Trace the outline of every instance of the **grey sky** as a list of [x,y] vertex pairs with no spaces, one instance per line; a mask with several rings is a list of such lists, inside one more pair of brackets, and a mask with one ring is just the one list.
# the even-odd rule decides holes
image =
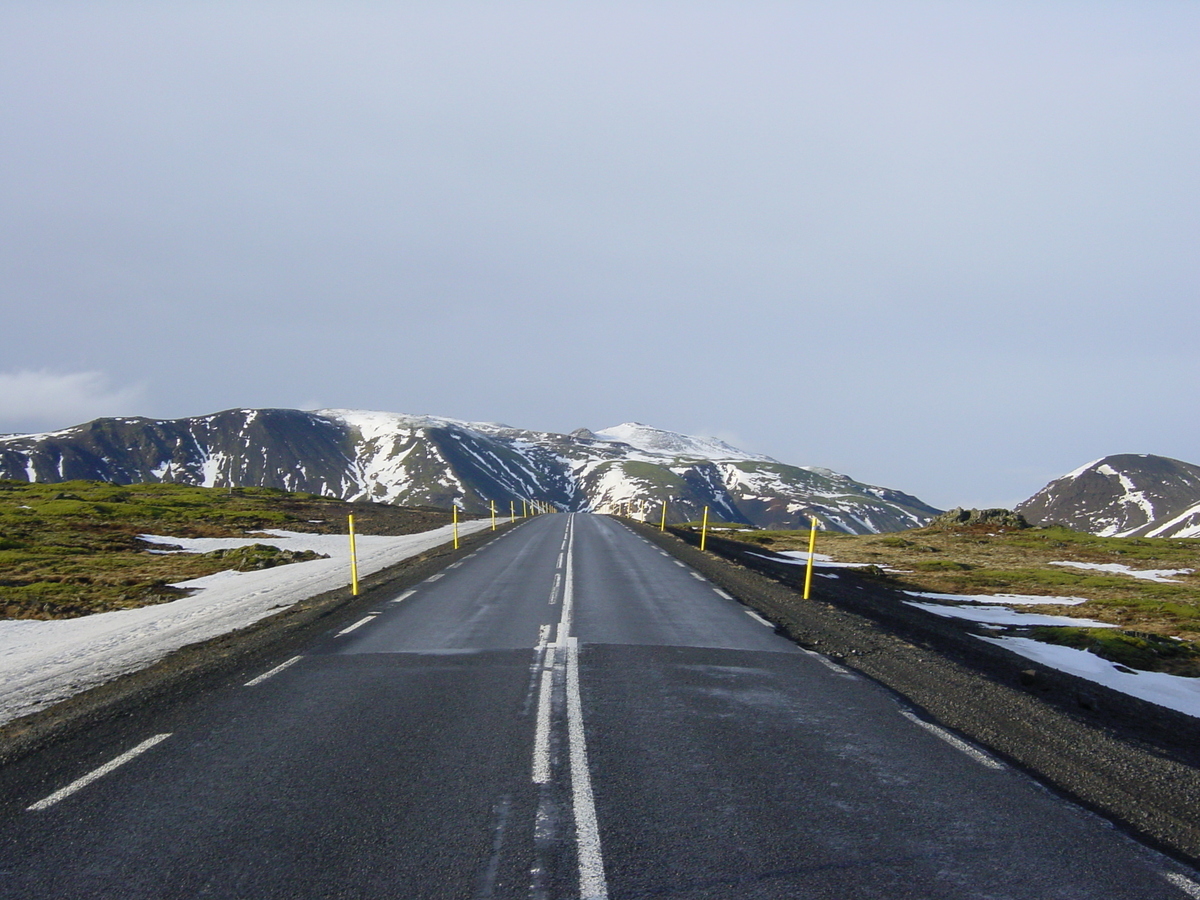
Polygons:
[[1200,333],[1200,5],[1190,1],[729,2],[96,3],[0,2],[0,431],[65,426],[99,414],[192,415],[235,406],[340,406],[435,414],[562,431],[634,420],[684,432],[709,433],[789,462],[826,466],[945,505],[1013,504],[1073,467],[1112,452],[1151,452],[1200,463],[1197,338]]

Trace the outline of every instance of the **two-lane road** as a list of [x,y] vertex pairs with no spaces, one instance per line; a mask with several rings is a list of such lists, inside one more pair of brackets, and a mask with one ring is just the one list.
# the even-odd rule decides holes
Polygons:
[[690,569],[606,516],[552,515],[527,521],[411,591],[380,601],[370,614],[326,635],[300,654],[223,690],[187,699],[52,770],[35,758],[16,763],[15,793],[0,806],[0,898],[570,898],[1088,898],[1200,898],[1195,876],[954,736],[922,721],[885,690],[822,657],[802,651]]

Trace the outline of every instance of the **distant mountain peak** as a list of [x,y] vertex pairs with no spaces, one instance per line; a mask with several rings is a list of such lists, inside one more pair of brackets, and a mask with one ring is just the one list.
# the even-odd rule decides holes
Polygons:
[[623,443],[643,452],[657,456],[719,460],[748,460],[777,462],[770,457],[749,453],[734,447],[717,438],[688,435],[657,428],[636,422],[629,422],[596,431],[595,434],[599,439]]
[[1200,466],[1161,456],[1125,453],[1107,456],[1093,461],[1051,482],[1015,509],[1035,524],[1058,523],[1102,536],[1200,537]]

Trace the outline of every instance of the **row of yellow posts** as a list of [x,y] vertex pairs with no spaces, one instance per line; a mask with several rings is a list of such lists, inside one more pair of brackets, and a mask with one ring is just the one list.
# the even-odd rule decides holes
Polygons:
[[[815,556],[815,547],[818,524],[818,518],[812,515],[803,596],[805,600],[810,599]],[[356,597],[359,593],[359,587],[354,519],[352,514],[347,517],[350,547],[350,560],[352,595]],[[553,511],[551,506],[534,501],[522,501],[522,518],[528,516],[531,510],[535,515]],[[705,506],[703,512],[701,535],[699,548],[703,553],[706,549],[709,513],[709,507]],[[452,508],[453,536],[454,549],[459,549],[458,507],[455,503]],[[491,527],[493,531],[497,528],[495,500],[490,502],[491,514]],[[665,532],[667,504],[664,500],[662,507],[660,526],[660,531]],[[515,501],[510,501],[510,524],[515,521]],[[627,503],[625,517],[629,517]],[[644,522],[645,511],[643,506],[642,513]]]
[[[809,543],[803,594],[805,600],[810,599],[815,556],[815,545],[819,521],[816,516],[810,516],[810,530]],[[705,505],[703,512],[699,548],[703,553],[706,549],[709,514],[709,507]],[[660,531],[665,532],[667,509],[668,503],[664,500],[662,506],[660,525]],[[625,517],[633,518],[629,512],[630,504],[626,501],[625,506]],[[644,522],[645,518],[645,501],[643,501],[641,511]]]

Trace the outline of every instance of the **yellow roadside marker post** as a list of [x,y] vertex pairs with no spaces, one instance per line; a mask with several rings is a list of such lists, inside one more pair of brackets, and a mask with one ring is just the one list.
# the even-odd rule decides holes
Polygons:
[[528,517],[527,501],[524,498],[522,501],[522,518]]
[[490,503],[491,513],[491,530],[496,531],[496,513],[495,502],[493,499]]
[[660,526],[660,532],[665,532],[665,528],[667,511],[667,501],[663,500],[662,511]]
[[515,501],[510,501],[510,525],[515,521]]
[[807,600],[810,598],[812,577],[814,565],[815,553],[815,545],[818,520],[814,515],[811,519],[811,525],[809,547],[809,556],[806,568],[806,572],[803,599]]
[[458,508],[457,503],[453,503],[453,525],[454,545],[454,549],[459,549]]
[[706,547],[706,540],[708,524],[709,509],[706,505],[704,508],[702,524],[702,534],[699,549],[703,552]]
[[356,551],[356,539],[353,514],[348,516],[348,523],[350,550],[351,584],[352,588],[352,596],[357,596],[359,592],[358,573]]

